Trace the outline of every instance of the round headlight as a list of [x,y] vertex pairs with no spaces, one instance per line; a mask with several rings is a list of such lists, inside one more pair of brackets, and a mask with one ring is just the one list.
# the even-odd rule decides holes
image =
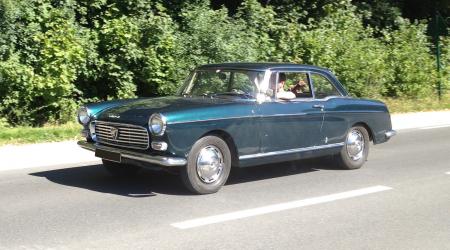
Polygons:
[[166,120],[164,116],[160,114],[154,114],[150,117],[149,122],[149,126],[151,133],[155,135],[159,135],[159,136],[164,134],[166,127]]
[[90,116],[89,112],[87,108],[83,106],[83,107],[80,108],[77,113],[79,123],[85,125],[87,125],[88,124],[90,120]]

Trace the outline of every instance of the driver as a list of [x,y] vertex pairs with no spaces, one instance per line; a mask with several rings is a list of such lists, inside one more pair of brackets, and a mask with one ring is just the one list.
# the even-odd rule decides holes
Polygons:
[[289,91],[285,91],[284,88],[286,81],[286,76],[284,73],[280,73],[278,78],[277,91],[277,96],[280,100],[281,99],[287,100],[296,98],[296,96],[293,92]]

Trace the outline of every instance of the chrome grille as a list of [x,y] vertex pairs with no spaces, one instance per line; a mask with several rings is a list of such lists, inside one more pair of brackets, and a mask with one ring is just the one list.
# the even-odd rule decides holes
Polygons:
[[149,135],[147,129],[143,127],[134,125],[119,123],[97,121],[95,123],[95,132],[98,142],[105,144],[121,147],[140,149],[144,150],[149,148]]

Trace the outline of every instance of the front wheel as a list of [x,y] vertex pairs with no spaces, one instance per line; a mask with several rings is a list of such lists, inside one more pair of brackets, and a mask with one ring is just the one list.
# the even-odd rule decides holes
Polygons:
[[215,193],[224,185],[228,178],[231,167],[231,155],[230,150],[226,142],[217,136],[205,136],[197,141],[193,146],[189,153],[188,157],[187,166],[182,169],[181,174],[182,181],[188,189],[197,194],[204,194]]
[[364,127],[360,126],[355,126],[350,128],[348,132],[346,137],[345,144],[338,155],[339,164],[342,168],[347,169],[358,169],[364,164],[367,159],[369,151],[369,135],[367,131]]

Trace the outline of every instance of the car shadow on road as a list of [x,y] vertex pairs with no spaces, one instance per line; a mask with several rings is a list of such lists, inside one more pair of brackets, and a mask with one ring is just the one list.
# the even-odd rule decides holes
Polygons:
[[314,159],[309,159],[287,162],[268,164],[258,166],[243,168],[237,168],[233,169],[231,173],[228,181],[226,185],[231,185],[248,182],[282,177],[318,171],[323,170],[337,170],[339,169],[336,165],[331,158],[318,158]]
[[[118,195],[135,198],[140,198],[156,196],[157,194],[176,195],[193,195],[183,185],[178,175],[171,174],[161,171],[154,171],[144,170],[138,175],[132,178],[120,179],[112,177],[103,167],[100,163],[95,165],[91,165],[52,170],[33,173],[29,174],[38,177],[43,177],[52,182],[63,185],[85,189],[93,191]],[[298,161],[264,165],[255,167],[243,168],[233,168],[228,181],[226,185],[233,185],[266,179],[278,178],[286,176],[299,174],[317,171],[323,169],[335,169],[332,165],[326,163],[322,160],[304,160]]]
[[158,194],[183,195],[191,195],[188,191],[184,189],[179,177],[162,171],[154,171],[142,170],[137,176],[128,178],[116,178],[112,176],[105,170],[101,164],[52,170],[33,173],[29,175],[45,178],[52,182],[63,185],[81,188],[94,191],[136,198],[152,197]]

